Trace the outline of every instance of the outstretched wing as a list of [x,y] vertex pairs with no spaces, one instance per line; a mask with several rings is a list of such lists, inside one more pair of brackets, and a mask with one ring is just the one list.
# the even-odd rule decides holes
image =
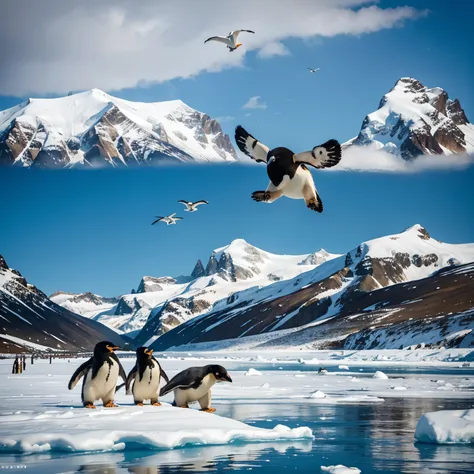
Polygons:
[[316,168],[325,168],[332,167],[338,164],[341,159],[341,146],[337,140],[331,139],[324,143],[313,148],[313,150],[300,153],[294,155],[294,162],[305,163]]
[[228,38],[219,36],[214,36],[209,38],[203,43],[206,43],[210,41],[214,41],[219,42],[226,44],[229,44],[229,42]]
[[92,357],[78,367],[72,376],[68,384],[68,390],[72,390],[83,376],[85,377],[87,373],[92,367]]
[[183,218],[181,217],[173,217],[173,220],[183,220]]
[[178,203],[181,203],[185,205],[186,206],[188,206],[189,204],[193,204],[187,201],[181,200],[179,200]]
[[189,388],[193,386],[197,381],[194,368],[190,368],[183,371],[179,373],[170,380],[160,391],[160,396],[163,396],[177,388]]
[[137,366],[135,365],[129,373],[126,379],[125,386],[126,384],[126,394],[129,395],[131,394],[131,386],[137,372]]
[[241,29],[239,30],[232,31],[230,35],[232,36],[235,42],[236,42],[238,35],[242,32],[246,32],[250,33],[255,34],[255,32],[251,30]]
[[167,217],[170,218],[172,218],[170,219],[175,218],[173,217],[177,214],[175,213],[172,214]]
[[158,217],[153,223],[152,221],[152,225],[156,224],[156,223],[161,221],[165,218],[163,217],[154,216],[157,217]]
[[248,156],[258,162],[267,162],[267,156],[269,151],[268,147],[260,142],[247,132],[241,125],[236,127],[235,134],[235,140],[240,150]]
[[196,207],[203,204],[210,204],[206,201],[204,200],[200,200],[195,202],[194,201],[193,206]]

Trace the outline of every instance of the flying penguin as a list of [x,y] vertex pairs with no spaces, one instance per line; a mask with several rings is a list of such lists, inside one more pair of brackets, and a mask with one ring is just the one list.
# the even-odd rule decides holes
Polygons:
[[174,400],[173,405],[183,408],[189,408],[188,404],[193,402],[198,401],[202,411],[213,413],[216,409],[211,407],[211,388],[217,382],[224,382],[222,381],[233,382],[226,369],[219,365],[208,365],[201,367],[191,367],[179,373],[170,380],[160,391],[160,397],[174,390]]
[[242,45],[241,43],[237,43],[237,38],[241,32],[246,32],[250,33],[255,34],[255,31],[242,29],[240,30],[236,30],[229,33],[227,37],[219,36],[214,36],[207,39],[204,43],[206,43],[210,41],[214,41],[223,43],[226,45],[230,52],[234,51]]
[[315,73],[321,69],[319,68],[314,69],[312,68],[308,68],[308,69],[311,73]]
[[208,202],[204,200],[200,200],[195,202],[190,202],[182,200],[180,200],[177,202],[184,204],[186,208],[185,207],[185,211],[190,212],[194,212],[198,210],[197,207],[198,206],[204,204],[209,204]]
[[168,384],[169,378],[158,362],[152,355],[153,350],[146,347],[139,347],[136,352],[137,359],[135,365],[127,376],[126,385],[127,394],[133,394],[135,404],[139,406],[143,406],[143,401],[148,399],[153,406],[160,406],[158,399],[159,386],[161,376]]
[[121,364],[114,351],[120,348],[108,341],[103,341],[96,344],[93,356],[85,362],[75,371],[70,380],[68,386],[69,390],[73,389],[81,378],[84,377],[81,396],[83,404],[85,408],[96,408],[94,401],[102,399],[104,407],[108,408],[117,406],[114,402],[114,397],[116,390],[117,381],[119,376],[126,382],[126,374]]
[[176,215],[176,213],[164,217],[156,216],[154,216],[158,218],[153,222],[152,221],[152,225],[156,224],[158,222],[164,222],[168,225],[171,225],[176,224],[176,221],[184,219],[181,217],[175,217]]
[[341,146],[337,140],[331,139],[321,145],[315,146],[311,151],[307,151],[296,154],[284,147],[275,148],[271,150],[248,133],[240,124],[235,131],[235,140],[240,150],[251,158],[258,162],[263,162],[267,164],[267,173],[270,179],[266,191],[255,191],[251,198],[258,202],[266,202],[271,203],[283,196],[295,199],[304,199],[308,208],[321,213],[324,208],[315,186],[311,172],[307,169],[306,164],[318,169],[332,167],[338,164],[341,158]]

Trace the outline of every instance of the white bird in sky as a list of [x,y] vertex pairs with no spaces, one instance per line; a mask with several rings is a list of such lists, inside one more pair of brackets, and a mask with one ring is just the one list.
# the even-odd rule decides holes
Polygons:
[[151,224],[153,225],[157,223],[158,222],[164,222],[168,225],[171,225],[176,224],[176,221],[184,219],[181,217],[175,217],[176,215],[176,213],[164,217],[156,216],[154,216],[158,218]]
[[190,212],[194,212],[198,210],[197,207],[198,206],[204,204],[209,204],[208,202],[204,200],[200,200],[195,202],[190,202],[182,200],[180,200],[177,202],[184,204],[186,207],[185,211]]
[[242,45],[242,43],[238,43],[237,40],[238,37],[241,32],[246,32],[250,33],[255,34],[255,31],[242,29],[240,30],[231,31],[227,37],[219,36],[214,36],[207,39],[204,43],[211,41],[221,42],[226,45],[230,52],[234,51]]
[[319,68],[314,69],[312,68],[308,68],[308,69],[311,73],[315,73],[321,69]]

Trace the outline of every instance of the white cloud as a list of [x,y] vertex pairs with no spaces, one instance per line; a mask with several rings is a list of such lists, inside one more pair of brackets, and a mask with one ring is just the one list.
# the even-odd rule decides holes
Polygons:
[[[242,66],[247,51],[257,51],[263,57],[286,53],[286,48],[281,42],[288,38],[310,39],[340,35],[359,35],[401,25],[404,21],[417,17],[421,12],[411,7],[383,8],[373,5],[377,0],[279,0],[275,2],[264,0],[172,0],[100,0],[83,0],[73,3],[62,0],[3,0],[0,21],[0,43],[4,46],[0,52],[0,92],[7,95],[59,93],[96,87],[110,91],[178,78],[188,78],[205,71],[218,71],[225,68]],[[221,43],[203,43],[209,36],[226,34],[234,28],[253,29],[256,35],[242,33],[242,47],[231,54]],[[17,18],[21,18],[21,27],[18,26]]]
[[231,122],[235,120],[235,117],[231,116],[222,116],[220,117],[216,117],[215,120],[220,123],[226,123]]
[[284,44],[280,42],[272,42],[263,46],[258,52],[258,56],[262,58],[270,58],[276,56],[284,56],[292,54]]
[[254,96],[249,99],[247,103],[243,105],[242,109],[259,109],[263,110],[267,109],[267,104],[262,100],[261,96]]
[[329,169],[336,171],[358,171],[371,172],[394,173],[417,173],[426,171],[445,170],[462,170],[474,165],[474,155],[465,154],[443,155],[428,155],[420,156],[412,161],[405,161],[400,157],[376,148],[375,146],[370,145],[368,146],[351,146],[344,150],[342,155],[341,162],[335,167]]

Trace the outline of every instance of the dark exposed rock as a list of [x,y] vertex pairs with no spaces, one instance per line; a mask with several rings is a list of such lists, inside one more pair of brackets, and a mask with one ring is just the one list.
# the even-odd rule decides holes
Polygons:
[[218,263],[214,255],[211,255],[209,259],[208,263],[206,267],[206,275],[208,276],[217,273],[218,265]]
[[199,278],[206,275],[206,272],[204,268],[201,260],[199,259],[196,264],[191,274],[192,278],[195,279]]

